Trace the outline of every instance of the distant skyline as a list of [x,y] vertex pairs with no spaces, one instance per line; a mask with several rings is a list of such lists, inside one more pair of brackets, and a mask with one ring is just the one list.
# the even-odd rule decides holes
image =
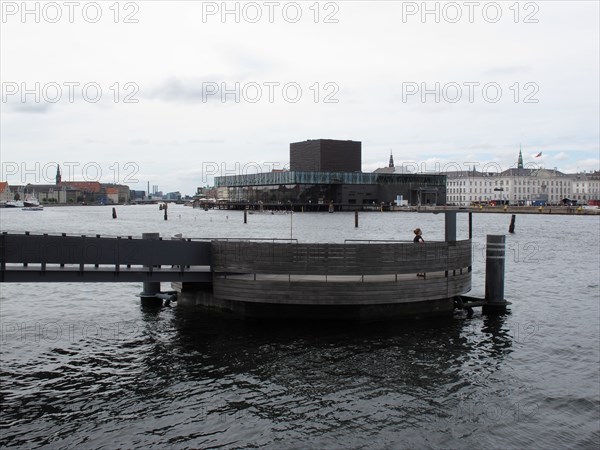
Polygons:
[[120,182],[145,191],[148,181],[164,192],[177,191],[188,194],[211,182],[213,176],[283,168],[289,163],[289,143],[310,139],[346,139],[362,141],[362,168],[366,173],[387,165],[392,150],[396,167],[406,163],[434,172],[453,163],[467,167],[492,163],[504,169],[515,167],[520,145],[525,161],[568,173],[600,170],[599,2],[481,2],[474,8],[459,2],[422,2],[278,2],[228,2],[224,11],[221,2],[136,2],[82,2],[72,9],[63,3],[28,2],[29,11],[21,11],[22,2],[3,2],[0,32],[0,78],[3,86],[0,107],[0,178],[12,184],[53,183],[57,162],[63,169],[63,179]]

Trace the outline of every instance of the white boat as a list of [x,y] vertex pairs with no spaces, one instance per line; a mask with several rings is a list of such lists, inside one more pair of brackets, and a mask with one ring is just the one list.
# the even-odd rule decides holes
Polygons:
[[40,207],[40,204],[38,200],[35,196],[35,194],[31,195],[33,196],[26,197],[26,198],[23,202],[24,206],[27,207]]
[[6,208],[13,208],[22,207],[24,206],[24,202],[19,200],[14,200],[16,201],[12,201],[6,202],[5,207]]

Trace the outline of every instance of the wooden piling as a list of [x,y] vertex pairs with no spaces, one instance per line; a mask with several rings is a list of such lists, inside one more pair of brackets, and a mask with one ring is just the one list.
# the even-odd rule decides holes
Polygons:
[[244,209],[244,224],[247,224],[247,209]]
[[355,228],[358,228],[359,224],[359,218],[358,211],[355,211]]
[[514,233],[515,231],[515,224],[516,216],[514,213],[511,217],[511,221],[509,227],[509,233]]
[[114,206],[112,209],[112,217],[113,219],[117,219],[117,214],[116,209]]

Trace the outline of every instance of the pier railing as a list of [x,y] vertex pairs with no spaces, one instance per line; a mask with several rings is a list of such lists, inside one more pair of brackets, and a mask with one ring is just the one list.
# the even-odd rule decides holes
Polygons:
[[4,233],[0,235],[0,281],[6,282],[15,281],[25,282],[32,281],[137,281],[210,281],[211,248],[209,242],[191,241],[186,239],[176,240],[153,240],[128,237],[102,237],[98,235],[87,236],[15,234]]
[[425,244],[403,243],[370,243],[369,245],[353,242],[341,244],[318,244],[288,243],[269,244],[254,242],[236,242],[212,241],[212,268],[214,272],[271,274],[318,275],[372,275],[395,274],[413,274],[417,272],[444,272],[452,270],[468,270],[471,266],[471,239],[453,242],[430,242]]
[[439,307],[452,309],[452,299],[471,290],[471,240],[452,242],[429,242],[425,244],[404,243],[286,244],[212,241],[213,288],[216,299],[252,303],[331,305],[362,305],[416,303],[433,300],[441,302]]

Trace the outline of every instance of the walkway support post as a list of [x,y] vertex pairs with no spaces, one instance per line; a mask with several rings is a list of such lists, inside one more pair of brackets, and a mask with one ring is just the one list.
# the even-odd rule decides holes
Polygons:
[[456,239],[457,233],[457,213],[454,211],[446,211],[444,215],[445,215],[445,242],[456,242],[457,238]]
[[486,303],[483,307],[482,314],[502,314],[506,312],[506,307],[507,303],[504,298],[505,255],[505,235],[487,235],[486,252],[486,270],[485,299]]
[[[160,282],[143,282],[143,290],[140,294],[140,297],[142,306],[157,307],[163,306],[162,305],[163,300],[155,295],[161,292],[161,286]],[[143,233],[142,236],[143,239],[159,240],[160,233]],[[150,265],[145,267],[151,267]]]

